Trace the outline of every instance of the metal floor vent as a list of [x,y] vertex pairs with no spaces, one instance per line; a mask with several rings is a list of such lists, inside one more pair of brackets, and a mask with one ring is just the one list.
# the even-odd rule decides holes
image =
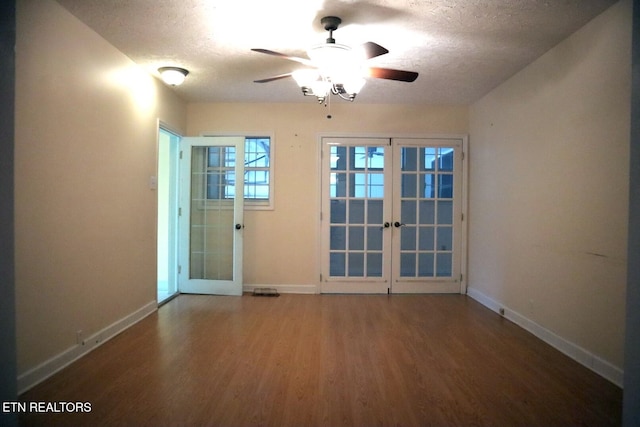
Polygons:
[[279,294],[277,290],[273,288],[255,288],[253,292],[253,296],[279,297]]

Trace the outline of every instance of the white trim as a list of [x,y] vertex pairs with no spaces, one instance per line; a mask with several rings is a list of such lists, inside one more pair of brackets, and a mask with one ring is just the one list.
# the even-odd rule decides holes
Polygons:
[[158,306],[157,301],[153,300],[132,313],[115,322],[82,341],[83,342],[73,346],[33,368],[19,375],[18,376],[18,391],[20,395],[45,380],[104,343],[156,311]]
[[622,388],[624,373],[622,369],[612,364],[583,348],[565,339],[515,311],[508,308],[499,302],[494,300],[478,290],[469,287],[467,290],[467,295],[491,310],[499,314],[501,309],[504,310],[503,317],[509,320],[579,363],[593,371],[618,386]]
[[262,288],[269,288],[276,289],[280,293],[305,294],[319,294],[318,286],[314,284],[304,285],[258,285],[254,284],[248,285],[245,284],[243,287],[243,292],[252,293],[255,289]]

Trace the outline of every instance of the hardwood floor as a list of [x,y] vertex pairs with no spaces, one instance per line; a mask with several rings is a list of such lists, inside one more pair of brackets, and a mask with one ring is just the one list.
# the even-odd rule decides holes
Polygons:
[[233,426],[603,426],[621,424],[622,390],[560,353],[522,329],[462,295],[362,296],[295,295],[285,294],[277,298],[255,297],[222,297],[182,295],[163,306],[155,313],[20,397],[22,401],[91,402],[91,413],[21,414],[20,425]]

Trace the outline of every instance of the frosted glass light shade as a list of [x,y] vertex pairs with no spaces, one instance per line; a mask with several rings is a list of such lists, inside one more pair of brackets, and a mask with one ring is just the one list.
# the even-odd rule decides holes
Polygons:
[[168,85],[177,86],[183,83],[185,79],[189,72],[185,69],[177,67],[163,67],[158,69],[158,70],[163,81]]

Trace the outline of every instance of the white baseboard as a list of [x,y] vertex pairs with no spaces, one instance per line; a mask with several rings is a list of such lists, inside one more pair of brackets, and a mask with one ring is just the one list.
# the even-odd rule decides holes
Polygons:
[[107,341],[146,317],[157,310],[157,303],[155,300],[146,304],[142,307],[134,312],[117,321],[91,336],[84,339],[82,343],[75,345],[35,367],[23,373],[18,375],[18,393],[21,394],[48,378]]
[[575,344],[567,340],[529,319],[517,312],[510,309],[499,302],[494,300],[481,292],[473,288],[467,288],[467,295],[486,307],[495,312],[500,314],[500,309],[504,310],[503,316],[534,335],[538,338],[560,351],[569,357],[622,388],[623,382],[623,370]]
[[318,294],[318,287],[315,285],[243,285],[243,292],[247,292],[252,293],[255,289],[262,288],[269,288],[276,289],[280,293],[308,294]]

